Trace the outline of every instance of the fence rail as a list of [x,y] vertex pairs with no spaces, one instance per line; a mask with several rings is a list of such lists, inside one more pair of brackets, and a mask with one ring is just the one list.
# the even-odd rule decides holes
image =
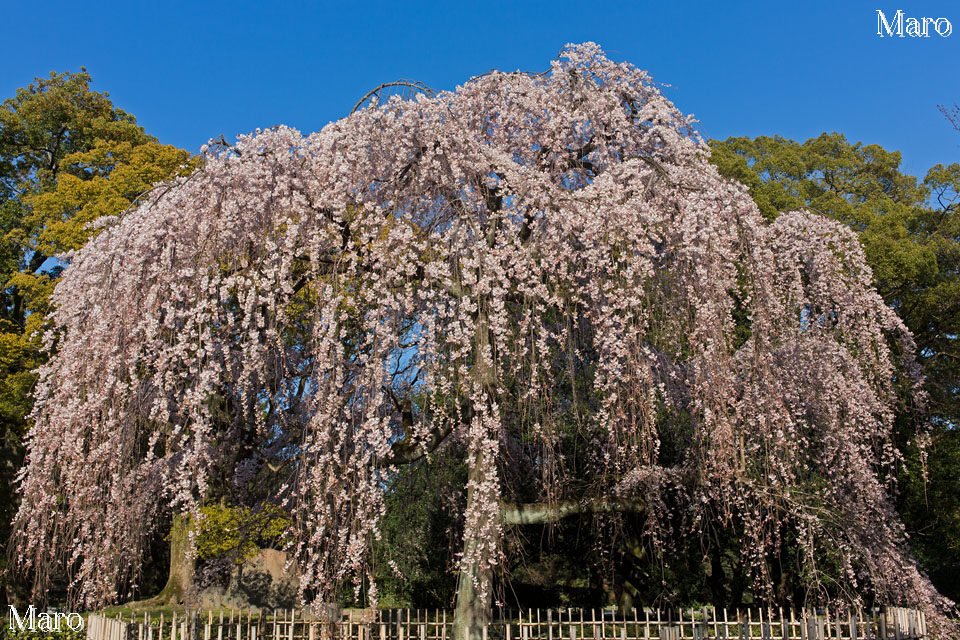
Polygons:
[[[628,615],[596,609],[504,610],[483,629],[483,640],[705,640],[712,638],[734,640],[916,640],[928,638],[923,612],[906,608],[884,607],[866,610],[854,609],[786,610],[773,608],[737,610],[706,608],[681,611],[633,610]],[[295,610],[190,612],[169,617],[132,613],[114,615],[90,614],[87,625],[87,640],[453,640],[452,615],[442,610],[393,609],[389,610],[350,610],[321,620],[308,612]]]

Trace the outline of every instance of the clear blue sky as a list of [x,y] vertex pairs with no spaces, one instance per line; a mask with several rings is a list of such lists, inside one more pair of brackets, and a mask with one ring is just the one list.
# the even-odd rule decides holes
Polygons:
[[[203,2],[50,2],[5,0],[2,5],[5,58],[0,68],[0,96],[7,97],[39,75],[87,66],[97,90],[109,91],[116,104],[135,115],[148,132],[167,142],[195,151],[212,136],[242,134],[258,127],[287,124],[309,133],[346,114],[361,95],[381,82],[407,77],[446,90],[489,68],[543,70],[565,43],[593,40],[613,57],[649,70],[683,112],[695,114],[707,138],[781,134],[801,141],[825,131],[843,131],[849,139],[903,151],[905,171],[921,175],[934,163],[960,161],[960,137],[937,111],[937,104],[960,103],[960,2],[869,3],[846,0],[827,2],[672,2],[668,0],[473,3],[469,2]],[[891,17],[899,7],[909,16],[946,17],[956,31],[949,38],[877,38],[877,8]]]

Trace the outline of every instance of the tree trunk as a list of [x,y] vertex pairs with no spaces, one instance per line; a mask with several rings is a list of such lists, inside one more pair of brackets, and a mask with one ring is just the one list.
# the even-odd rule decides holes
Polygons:
[[195,568],[195,559],[190,552],[189,527],[189,518],[183,515],[178,514],[174,516],[170,536],[171,543],[170,550],[170,566],[167,583],[161,591],[157,598],[166,603],[178,603],[183,602],[185,596],[193,583]]
[[[464,538],[463,558],[471,561],[461,563],[459,576],[454,619],[454,640],[480,640],[482,636],[482,629],[491,620],[492,606],[491,588],[487,589],[485,594],[481,594],[478,586],[483,583],[490,584],[493,571],[487,566],[478,566],[476,550],[476,538],[465,531]],[[478,460],[473,456],[468,471],[468,478],[467,509],[470,510],[473,501],[477,500],[473,486],[473,481],[479,482],[482,478]]]
[[189,516],[177,513],[173,518],[170,534],[170,562],[167,583],[159,593],[151,598],[131,604],[138,606],[170,605],[183,603],[186,596],[193,584],[195,569],[195,559],[190,552],[189,527]]
[[[492,571],[487,563],[482,563],[477,552],[478,536],[465,529],[463,552],[459,576],[454,622],[454,640],[481,640],[483,627],[490,621],[492,604],[491,585]],[[474,347],[475,365],[472,374],[477,385],[492,397],[495,393],[495,375],[492,362],[488,361],[488,349],[492,350],[489,324],[482,301],[477,321],[477,328]],[[483,454],[479,450],[468,455],[468,472],[467,513],[474,512],[480,499],[475,487],[483,482]],[[477,524],[483,529],[484,521]]]

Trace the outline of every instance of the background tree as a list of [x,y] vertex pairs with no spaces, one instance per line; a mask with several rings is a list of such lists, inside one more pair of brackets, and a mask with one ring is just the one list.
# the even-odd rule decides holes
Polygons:
[[850,144],[841,133],[825,134],[801,143],[779,137],[737,138],[712,142],[712,160],[722,174],[748,184],[751,195],[767,219],[775,219],[781,212],[805,207],[843,223],[858,233],[878,291],[914,334],[929,396],[926,418],[931,420],[925,454],[909,439],[913,431],[910,414],[902,416],[898,441],[909,457],[901,475],[898,508],[905,518],[913,549],[940,590],[956,601],[960,596],[960,583],[955,568],[960,565],[960,508],[956,499],[960,462],[957,437],[960,424],[960,242],[960,163],[931,168],[922,182],[899,171],[901,156],[875,145]]
[[[90,76],[83,70],[78,73],[53,73],[20,90],[0,107],[0,283],[0,422],[3,430],[0,470],[0,544],[6,545],[16,505],[12,480],[23,459],[22,442],[31,405],[30,392],[37,376],[32,372],[43,360],[40,349],[51,292],[61,270],[61,263],[53,256],[80,248],[93,232],[87,225],[102,215],[115,215],[137,202],[138,197],[153,185],[184,169],[188,153],[159,143],[145,133],[132,116],[114,106],[106,93],[90,91]],[[0,599],[8,597],[5,581]],[[5,547],[0,557],[7,559]]]
[[41,590],[57,562],[72,575],[72,596],[91,606],[114,598],[133,576],[165,503],[196,515],[220,477],[251,478],[269,468],[289,515],[303,598],[320,604],[346,583],[378,600],[370,564],[371,543],[382,534],[390,481],[404,465],[439,455],[440,447],[462,447],[466,481],[455,618],[457,637],[477,637],[494,601],[494,573],[516,528],[592,515],[603,547],[636,516],[657,548],[668,549],[672,532],[742,526],[741,554],[759,594],[770,595],[773,582],[765,560],[794,531],[810,597],[860,597],[867,583],[879,599],[923,606],[935,622],[943,602],[913,564],[886,489],[898,456],[892,426],[898,388],[916,379],[910,334],[877,294],[857,239],[845,226],[799,211],[766,224],[744,188],[719,176],[691,125],[656,89],[645,72],[608,60],[595,44],[567,48],[546,74],[488,73],[449,93],[372,105],[307,137],[282,126],[206,152],[201,169],[158,191],[78,250],[53,295],[55,328],[46,345],[56,353],[41,371],[16,530],[19,556]]

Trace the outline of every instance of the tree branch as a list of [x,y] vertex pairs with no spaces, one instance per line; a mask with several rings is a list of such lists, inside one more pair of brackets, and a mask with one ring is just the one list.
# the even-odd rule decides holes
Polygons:
[[382,466],[400,465],[412,463],[422,458],[425,454],[432,453],[452,431],[454,426],[452,421],[448,421],[443,428],[433,430],[424,446],[412,441],[406,437],[393,443],[390,454],[382,460]]
[[645,505],[641,500],[618,498],[596,498],[582,501],[568,500],[555,503],[501,503],[501,516],[505,524],[511,525],[534,524],[544,524],[558,521],[569,516],[603,513],[641,513],[645,511]]

